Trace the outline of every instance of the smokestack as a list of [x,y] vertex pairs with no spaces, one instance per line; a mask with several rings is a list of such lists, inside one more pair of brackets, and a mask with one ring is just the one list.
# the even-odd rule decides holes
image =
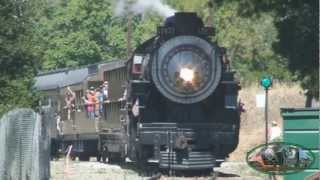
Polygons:
[[211,0],[209,0],[208,3],[209,17],[208,18],[207,25],[211,27],[213,27],[213,1]]
[[132,20],[133,16],[139,14],[143,14],[150,10],[152,10],[156,12],[160,15],[164,17],[168,17],[174,15],[175,11],[174,9],[167,5],[162,3],[161,0],[117,0],[115,7],[114,15],[117,16],[127,17],[127,34],[126,38],[127,42],[127,58],[130,58],[132,54]]
[[132,43],[131,45],[132,37],[132,13],[128,12],[127,19],[127,58],[128,60],[131,56],[132,52]]

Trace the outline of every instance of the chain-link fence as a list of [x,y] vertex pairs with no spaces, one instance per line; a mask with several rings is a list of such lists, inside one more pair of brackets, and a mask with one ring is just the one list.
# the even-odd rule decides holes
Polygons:
[[49,179],[50,174],[49,143],[49,139],[47,131],[47,127],[39,114],[30,109],[17,109],[5,114],[0,121],[0,180],[40,180]]

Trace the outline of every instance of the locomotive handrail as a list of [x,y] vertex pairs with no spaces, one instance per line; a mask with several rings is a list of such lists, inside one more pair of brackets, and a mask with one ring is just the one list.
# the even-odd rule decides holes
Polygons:
[[[105,102],[104,100],[102,104],[107,104],[116,103],[120,103],[126,100],[106,100]],[[78,107],[82,107],[87,105],[89,104],[82,103],[78,103],[73,106]],[[94,105],[98,104],[100,103],[94,103]],[[64,107],[63,107],[63,109],[68,109]]]
[[239,84],[239,82],[237,81],[222,81],[219,83],[224,84]]

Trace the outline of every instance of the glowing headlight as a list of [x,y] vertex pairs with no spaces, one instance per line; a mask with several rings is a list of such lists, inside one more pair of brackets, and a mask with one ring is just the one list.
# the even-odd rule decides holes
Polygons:
[[180,71],[180,75],[179,75],[181,79],[182,79],[187,82],[191,82],[194,78],[194,71],[192,69],[186,68],[182,68]]

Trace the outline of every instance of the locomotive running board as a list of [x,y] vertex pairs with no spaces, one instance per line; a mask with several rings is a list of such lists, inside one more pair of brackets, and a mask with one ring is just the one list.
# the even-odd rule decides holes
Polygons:
[[209,128],[214,131],[214,130],[225,131],[232,131],[234,130],[234,126],[230,124],[218,123],[139,123],[138,126],[140,129],[153,130],[155,127],[157,130],[162,129],[175,129],[179,128],[188,129],[198,129],[205,128],[205,129]]
[[[228,124],[216,123],[194,124],[190,123],[190,124],[166,123],[140,123],[138,126],[138,131],[139,141],[141,144],[150,145],[158,144],[162,145],[166,145],[168,144],[167,140],[170,134],[172,134],[174,142],[181,136],[184,136],[193,145],[196,141],[203,145],[200,146],[209,146],[217,144],[223,144],[230,145],[236,143],[236,130],[234,125]],[[203,138],[206,139],[207,143],[203,143],[198,140]],[[222,142],[221,139],[225,139]]]

